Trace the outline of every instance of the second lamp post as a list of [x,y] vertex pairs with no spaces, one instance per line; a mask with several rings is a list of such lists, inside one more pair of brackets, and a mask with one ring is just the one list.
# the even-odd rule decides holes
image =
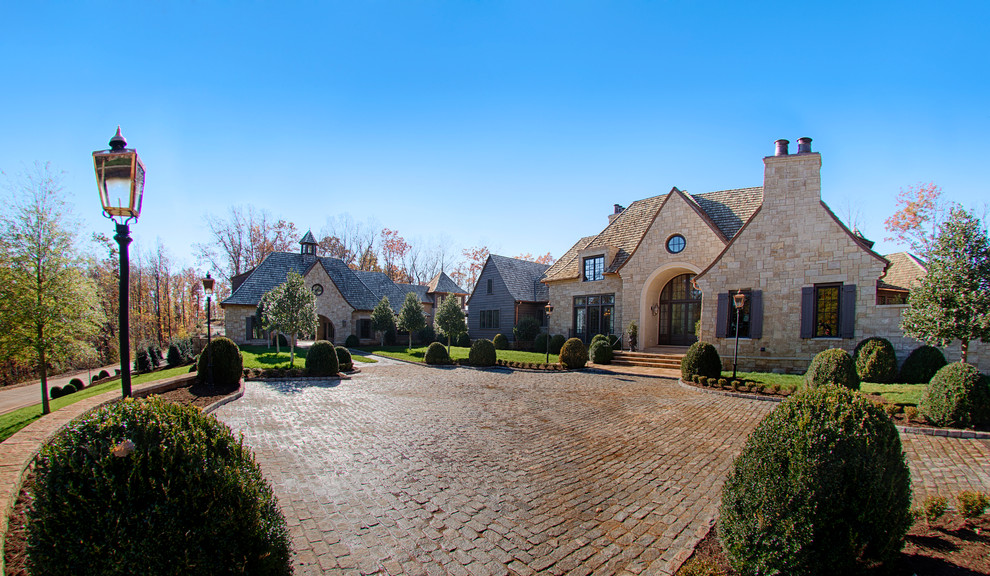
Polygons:
[[207,298],[207,346],[206,348],[208,365],[207,378],[207,383],[209,387],[213,387],[213,369],[211,339],[211,300],[214,290],[214,280],[208,271],[206,277],[202,281],[204,292]]

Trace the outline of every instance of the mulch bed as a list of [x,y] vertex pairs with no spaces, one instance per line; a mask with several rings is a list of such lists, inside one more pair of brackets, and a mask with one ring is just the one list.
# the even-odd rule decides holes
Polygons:
[[[29,488],[34,484],[34,472],[28,472],[26,476],[14,510],[9,519],[9,525],[7,534],[4,544],[5,576],[27,576],[26,563],[26,534],[25,521],[27,508],[30,504]],[[179,404],[192,405],[204,408],[237,391],[239,386],[223,388],[209,387],[204,384],[198,384],[191,386],[182,387],[158,395],[165,400]]]
[[[948,513],[930,526],[923,519],[916,521],[908,533],[905,545],[891,572],[891,576],[973,576],[990,574],[990,515],[985,515],[966,525],[962,518],[952,513]],[[738,572],[732,570],[717,536],[717,527],[713,527],[696,548],[694,553],[678,572],[678,576],[738,576]]]

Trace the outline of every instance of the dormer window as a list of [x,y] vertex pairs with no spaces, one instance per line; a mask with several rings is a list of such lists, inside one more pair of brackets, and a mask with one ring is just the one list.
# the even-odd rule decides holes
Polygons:
[[583,263],[583,282],[604,280],[604,255],[599,255],[590,257],[584,258]]

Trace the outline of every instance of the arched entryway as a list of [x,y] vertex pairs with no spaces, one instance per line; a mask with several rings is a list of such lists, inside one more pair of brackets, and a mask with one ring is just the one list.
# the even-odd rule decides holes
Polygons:
[[335,332],[334,323],[324,316],[320,315],[318,316],[319,324],[317,339],[321,340],[325,340],[330,342],[334,342]]
[[695,326],[701,316],[701,292],[693,286],[692,281],[695,275],[691,273],[677,275],[666,283],[659,296],[656,306],[658,307],[656,316],[658,323],[657,329],[659,345],[675,345],[686,346],[698,341],[695,332]]

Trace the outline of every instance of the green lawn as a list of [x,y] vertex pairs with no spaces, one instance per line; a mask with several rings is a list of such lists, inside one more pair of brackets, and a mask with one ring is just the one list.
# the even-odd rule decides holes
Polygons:
[[[414,362],[423,362],[427,347],[417,347],[407,350],[406,346],[398,345],[396,346],[385,346],[361,347],[360,350],[379,355]],[[547,354],[512,350],[497,350],[497,356],[499,360],[532,363],[545,363]],[[453,360],[468,359],[470,349],[466,347],[451,346],[450,355]],[[558,355],[550,354],[550,363],[558,363]]]
[[[289,368],[290,355],[288,347],[282,347],[278,354],[275,347],[245,345],[240,347],[243,358],[243,367],[257,369],[280,368]],[[294,368],[304,368],[308,349],[296,347]],[[373,363],[378,362],[370,358],[364,358],[352,353],[352,360],[356,362]]]
[[[917,405],[925,388],[925,384],[884,384],[863,382],[859,391],[868,394],[879,392],[881,396],[895,403]],[[738,372],[737,377],[769,384],[777,383],[782,389],[789,388],[793,390],[802,387],[805,379],[803,375],[765,373],[755,372]],[[731,371],[723,372],[723,377],[731,379]]]
[[[40,400],[38,404],[26,407],[4,414],[0,416],[0,443],[35,420],[42,416],[42,408]],[[84,399],[113,390],[120,390],[120,379],[111,381],[86,388],[78,392],[50,401],[50,409],[54,411]],[[189,372],[189,365],[138,375],[132,375],[132,386],[163,379]]]

